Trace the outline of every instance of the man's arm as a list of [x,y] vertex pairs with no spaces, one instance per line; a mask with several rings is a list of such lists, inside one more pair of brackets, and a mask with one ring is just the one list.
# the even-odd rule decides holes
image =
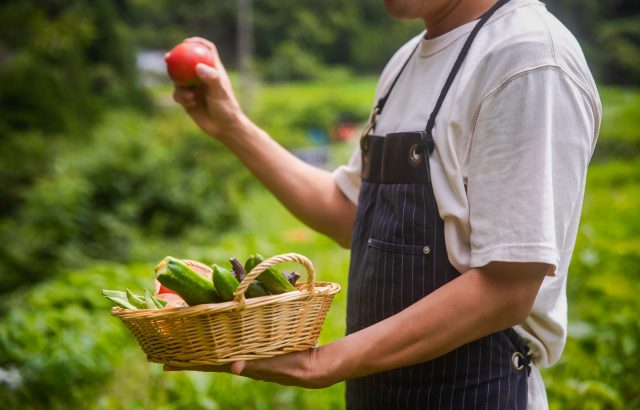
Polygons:
[[[549,265],[537,263],[517,263],[495,262],[479,269],[472,269],[428,295],[406,309],[378,323],[322,347],[261,360],[236,362],[229,366],[205,366],[188,368],[193,370],[230,372],[256,379],[310,388],[323,388],[342,381],[434,359],[474,340],[523,322],[530,313],[536,296]],[[166,366],[165,370],[178,370]]]
[[211,48],[214,55],[215,69],[199,64],[197,72],[203,83],[199,88],[175,88],[174,99],[182,105],[197,125],[205,132],[225,144],[276,198],[296,217],[311,228],[329,236],[345,248],[349,246],[353,222],[355,218],[355,205],[341,192],[328,171],[319,169],[303,162],[281,146],[244,115],[233,93],[228,76],[213,44],[203,39],[195,38],[190,40],[202,42]]
[[543,279],[548,269],[547,264],[494,262],[480,269],[471,269],[401,312],[378,323],[326,346],[320,347],[316,353],[318,362],[328,362],[327,374],[319,377],[319,382],[334,383],[336,373],[343,379],[349,379],[435,359],[463,345],[487,335],[521,323],[528,317]]

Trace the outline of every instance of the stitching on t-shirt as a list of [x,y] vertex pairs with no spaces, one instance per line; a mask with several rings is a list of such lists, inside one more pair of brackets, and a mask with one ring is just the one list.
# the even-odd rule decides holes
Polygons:
[[532,11],[537,14],[544,25],[547,31],[547,34],[549,41],[551,52],[554,63],[555,64],[557,65],[557,60],[555,50],[555,44],[551,35],[550,29],[545,18],[543,17],[535,7],[531,7]]
[[512,248],[540,248],[552,250],[555,252],[558,252],[558,249],[554,246],[548,244],[542,243],[517,243],[513,244],[500,244],[485,248],[479,249],[472,249],[472,253],[482,254],[493,251],[497,249]]
[[594,116],[599,119],[596,107],[596,103],[588,91],[569,73],[560,66],[552,64],[544,64],[537,66],[531,67],[515,73],[508,77],[492,90],[489,91],[485,96],[481,98],[475,111],[474,112],[472,123],[473,123],[471,133],[462,164],[463,173],[467,168],[478,120],[480,112],[485,101],[499,92],[516,79],[520,77],[528,74],[546,69],[556,69],[562,73],[567,79],[569,79],[590,103]]

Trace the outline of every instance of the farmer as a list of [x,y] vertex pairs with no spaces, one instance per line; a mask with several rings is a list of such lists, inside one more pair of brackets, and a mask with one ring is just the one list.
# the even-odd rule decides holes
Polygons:
[[321,388],[347,379],[346,401],[349,409],[443,408],[450,409],[547,409],[545,388],[537,367],[556,363],[565,345],[567,322],[566,279],[581,210],[587,168],[598,133],[601,109],[595,85],[576,39],[536,0],[394,0],[384,1],[391,17],[424,20],[426,30],[401,47],[384,69],[377,88],[375,106],[360,143],[349,163],[330,173],[305,164],[284,149],[244,115],[232,91],[230,82],[214,46],[215,68],[198,65],[198,74],[205,86],[196,90],[177,88],[173,95],[202,130],[225,144],[292,213],[309,226],[329,236],[352,251],[349,278],[346,337],[312,350],[218,367],[199,367],[194,370],[223,371],[282,384]]

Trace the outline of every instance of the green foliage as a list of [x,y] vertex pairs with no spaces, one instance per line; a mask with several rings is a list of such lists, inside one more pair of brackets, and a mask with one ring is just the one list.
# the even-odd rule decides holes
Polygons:
[[316,79],[322,77],[323,72],[326,68],[318,59],[315,55],[303,49],[295,43],[291,42],[283,42],[278,47],[271,58],[265,66],[264,71],[264,75],[266,80],[278,82],[289,81],[300,81]]
[[640,91],[636,88],[619,88],[607,87],[600,90],[602,100],[606,102],[603,111],[602,126],[593,160],[599,162],[619,158],[631,159],[640,155]]
[[247,173],[237,165],[231,154],[215,143],[189,128],[186,116],[179,112],[151,122],[138,115],[126,112],[114,112],[96,129],[88,143],[78,148],[69,147],[52,163],[53,172],[37,180],[24,195],[24,203],[14,216],[0,221],[0,241],[5,244],[0,251],[0,293],[16,286],[50,277],[64,267],[80,266],[90,259],[125,261],[158,256],[151,251],[165,247],[179,237],[196,240],[230,229],[237,219],[237,210],[230,202],[230,195],[241,193]]
[[630,161],[617,161],[595,165],[590,168],[581,227],[570,272],[567,291],[570,304],[570,331],[566,351],[559,364],[547,371],[545,377],[550,398],[557,408],[575,409],[618,408],[640,408],[640,391],[637,384],[637,370],[640,365],[639,355],[640,327],[637,318],[640,306],[637,296],[640,291],[640,244],[636,234],[640,231],[640,219],[637,215],[637,204],[640,199],[640,158],[636,157]]
[[344,117],[349,117],[358,122],[363,122],[368,117],[373,99],[374,78],[355,78],[338,75],[321,81],[280,84],[260,88],[256,94],[256,106],[251,118],[287,147],[298,147],[310,144],[306,134],[310,128],[318,128],[328,133]]
[[141,265],[126,268],[116,265],[101,265],[86,271],[68,273],[54,281],[34,288],[26,294],[15,294],[3,301],[4,308],[9,310],[0,323],[0,368],[11,371],[15,375],[12,383],[0,383],[0,399],[6,408],[33,408],[37,409],[83,407],[83,403],[93,403],[96,392],[100,391],[116,365],[126,365],[122,350],[133,342],[123,325],[115,326],[109,314],[110,303],[100,295],[100,289],[118,287],[140,288],[141,284],[136,276],[143,277],[138,272],[147,271],[149,267]]
[[570,29],[580,42],[596,78],[601,82],[613,84],[640,84],[640,66],[639,62],[640,54],[640,7],[637,1],[631,0],[604,1],[596,0],[556,0],[547,2],[548,8]]
[[[316,79],[325,77],[326,65],[346,66],[368,73],[378,73],[395,50],[403,43],[424,29],[420,21],[406,22],[393,21],[388,17],[382,4],[375,0],[342,1],[338,0],[312,1],[286,0],[261,0],[253,2],[253,18],[255,38],[255,57],[264,77],[274,81]],[[146,47],[169,49],[184,38],[196,35],[208,38],[215,42],[227,66],[233,66],[236,62],[237,15],[236,2],[229,0],[213,2],[202,0],[193,0],[186,2],[138,0],[129,0],[130,13],[129,20],[141,44]]]
[[23,130],[36,130],[80,134],[96,120],[105,106],[115,104],[143,107],[148,106],[145,94],[137,83],[133,43],[129,29],[123,22],[114,3],[108,0],[89,1],[83,0],[32,2],[10,0],[2,2],[0,9],[0,107],[3,112],[3,120],[0,124],[0,135]]
[[12,214],[18,207],[22,200],[26,189],[38,177],[48,172],[51,168],[49,158],[55,155],[57,148],[53,141],[48,141],[41,133],[35,132],[12,134],[3,139],[0,154],[0,192],[0,216]]

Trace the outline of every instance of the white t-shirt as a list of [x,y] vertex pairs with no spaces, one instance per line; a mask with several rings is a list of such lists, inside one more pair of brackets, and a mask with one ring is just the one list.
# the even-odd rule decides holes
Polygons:
[[[568,30],[537,0],[512,0],[496,12],[479,32],[451,87],[436,121],[434,131],[435,149],[429,160],[433,186],[441,217],[444,221],[446,245],[450,261],[461,273],[492,261],[539,262],[554,265],[543,282],[529,318],[515,330],[531,344],[536,365],[549,366],[558,360],[566,340],[567,318],[566,283],[568,268],[574,246],[582,204],[587,168],[599,130],[601,107],[596,87],[578,43]],[[476,22],[474,21],[433,39],[424,39],[424,32],[408,42],[392,58],[382,73],[376,92],[376,101],[385,94],[394,78],[419,41],[418,48],[391,94],[375,130],[375,135],[424,129],[429,115],[463,44]],[[347,165],[339,167],[333,174],[336,183],[350,200],[357,203],[361,179],[361,154],[358,147]]]

